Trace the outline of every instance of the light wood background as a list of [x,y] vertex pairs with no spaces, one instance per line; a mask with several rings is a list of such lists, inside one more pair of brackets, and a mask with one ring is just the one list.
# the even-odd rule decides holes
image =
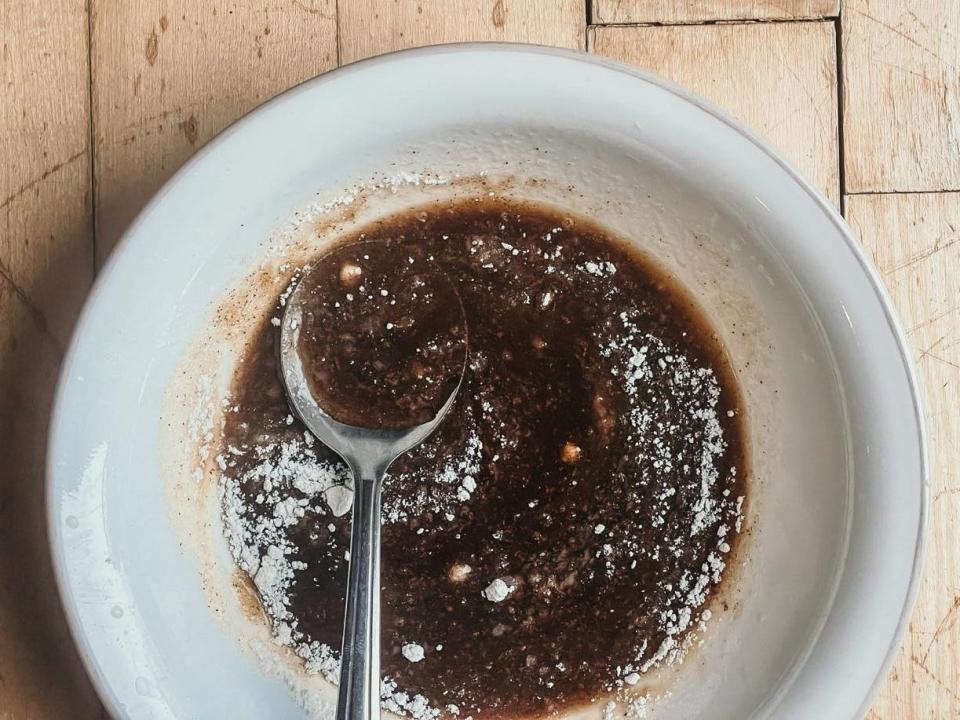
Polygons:
[[214,134],[252,107],[306,78],[364,57],[404,47],[458,40],[515,40],[575,48],[614,57],[667,75],[727,108],[766,137],[841,209],[882,272],[907,328],[925,389],[933,456],[932,527],[919,601],[899,657],[869,715],[871,720],[960,718],[960,204],[960,0],[591,0],[157,0],[0,0],[0,719],[96,718],[104,716],[70,641],[54,589],[45,539],[42,490],[45,431],[56,373],[85,292],[126,224],[161,183]]

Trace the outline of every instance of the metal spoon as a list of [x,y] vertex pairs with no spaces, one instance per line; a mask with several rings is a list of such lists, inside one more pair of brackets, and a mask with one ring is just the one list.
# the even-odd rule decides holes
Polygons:
[[354,477],[353,513],[337,715],[337,720],[368,720],[379,717],[380,688],[380,567],[381,490],[384,473],[395,459],[420,444],[439,424],[454,402],[463,377],[462,369],[457,384],[437,414],[428,422],[405,429],[368,429],[344,424],[331,417],[318,404],[309,387],[298,349],[304,302],[308,293],[300,291],[308,284],[301,280],[287,301],[281,325],[280,342],[281,370],[291,405],[309,430],[323,443],[342,457],[352,470]]

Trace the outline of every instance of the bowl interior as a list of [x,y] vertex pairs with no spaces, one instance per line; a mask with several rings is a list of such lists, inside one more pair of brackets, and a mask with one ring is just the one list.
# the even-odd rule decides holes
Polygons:
[[420,202],[488,192],[552,204],[593,217],[680,278],[710,316],[732,359],[747,403],[752,465],[744,554],[702,644],[679,670],[647,679],[656,700],[649,717],[795,717],[848,718],[860,711],[895,642],[914,573],[924,505],[922,430],[903,344],[875,280],[834,214],[776,159],[739,130],[668,87],[606,63],[541,49],[469,46],[412,52],[353,66],[288,92],[225,132],[173,179],[134,224],[99,281],[69,354],[56,407],[50,455],[50,509],[54,554],[68,613],[87,661],[109,706],[124,717],[297,717],[329,713],[333,696],[320,681],[302,679],[233,592],[230,561],[220,534],[216,494],[193,478],[198,449],[216,432],[217,399],[262,304],[253,296],[225,328],[211,321],[227,294],[244,293],[253,279],[330,241],[313,228],[326,217],[348,226]]

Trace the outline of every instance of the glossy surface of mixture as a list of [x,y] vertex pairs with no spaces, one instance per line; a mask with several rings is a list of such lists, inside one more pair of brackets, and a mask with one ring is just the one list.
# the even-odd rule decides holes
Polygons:
[[[715,338],[681,291],[599,229],[579,219],[534,207],[487,202],[427,208],[367,228],[362,238],[384,240],[395,268],[440,267],[458,288],[467,315],[471,354],[457,404],[427,443],[395,463],[384,486],[382,671],[388,678],[385,706],[414,717],[539,717],[634,686],[651,668],[681,660],[693,631],[710,617],[705,606],[719,584],[737,536],[746,492],[739,396]],[[334,673],[341,633],[349,528],[347,477],[335,456],[310,438],[290,414],[276,369],[276,328],[266,318],[237,370],[224,435],[225,516],[234,557],[251,578],[278,637],[304,659],[308,671]]]
[[313,396],[324,411],[338,421],[363,428],[407,428],[433,420],[460,381],[467,350],[466,326],[461,303],[455,286],[433,264],[397,262],[395,249],[385,243],[372,241],[344,245],[314,261],[299,282],[298,294],[302,297],[297,346]]

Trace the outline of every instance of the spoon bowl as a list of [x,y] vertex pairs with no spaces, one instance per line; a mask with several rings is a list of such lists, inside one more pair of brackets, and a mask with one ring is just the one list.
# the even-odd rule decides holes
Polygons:
[[315,398],[309,386],[298,349],[303,310],[303,284],[299,284],[288,300],[283,317],[280,335],[281,372],[292,407],[311,433],[327,446],[339,454],[350,467],[355,476],[381,476],[396,458],[417,446],[433,432],[455,402],[463,376],[462,371],[458,383],[436,415],[428,422],[401,429],[393,428],[369,429],[342,423],[325,412]]

